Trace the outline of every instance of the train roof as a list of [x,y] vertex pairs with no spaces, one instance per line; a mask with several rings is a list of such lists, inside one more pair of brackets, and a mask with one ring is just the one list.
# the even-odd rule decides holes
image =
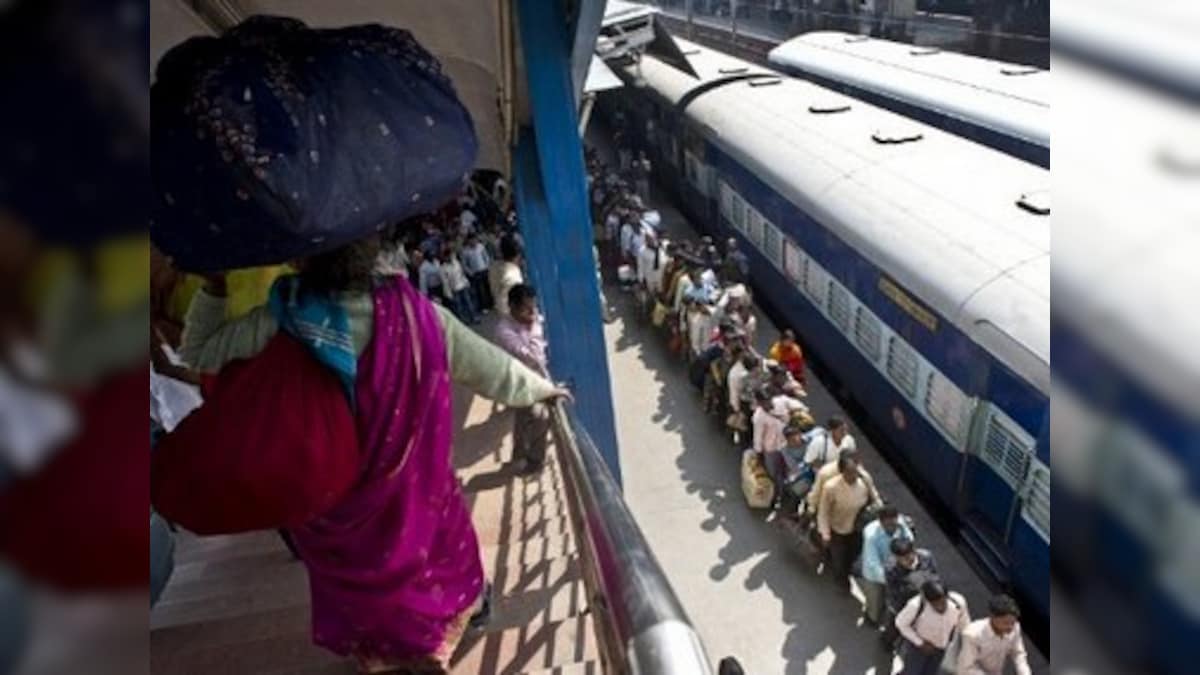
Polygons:
[[[1149,391],[1200,421],[1200,399],[1196,395],[1200,374],[1200,318],[1197,314],[1200,268],[1195,259],[1200,247],[1200,202],[1195,197],[1200,180],[1200,122],[1190,104],[1068,58],[1054,56],[1053,69],[1060,74],[1063,112],[1078,122],[1060,136],[1068,156],[1079,158],[1058,188],[1061,209],[1056,233],[1070,245],[1060,247],[1053,261],[1053,281],[1057,307],[1055,317],[1069,323],[1111,361],[1123,367]],[[1094,142],[1100,134],[1106,139],[1101,147]]]
[[1050,73],[1046,70],[926,47],[833,31],[820,31],[805,34],[783,43],[771,50],[768,57],[773,65],[838,82],[935,111],[1044,147],[1050,145]]
[[[1050,226],[1048,217],[1032,211],[1048,207],[1049,171],[802,80],[783,77],[764,87],[772,72],[713,86],[735,59],[679,39],[679,43],[702,75],[699,80],[648,56],[618,73],[659,94],[672,106],[687,100],[686,113],[714,143],[786,198],[816,218],[1029,381],[1048,392],[1050,273]],[[920,140],[897,143],[891,141],[916,133]],[[812,110],[845,107],[845,112],[826,114]],[[1017,205],[1025,197],[1027,209]]]

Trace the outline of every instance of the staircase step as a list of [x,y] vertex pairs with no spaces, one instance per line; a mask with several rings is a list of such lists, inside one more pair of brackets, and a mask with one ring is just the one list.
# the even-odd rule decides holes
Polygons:
[[232,617],[153,629],[150,634],[150,648],[152,662],[210,648],[236,648],[242,645],[279,637],[300,635],[307,639],[310,631],[310,614],[308,606],[271,610]]
[[601,663],[596,659],[587,661],[557,666],[549,669],[534,671],[526,671],[521,675],[601,675],[602,671]]
[[177,566],[187,563],[200,562],[220,562],[255,555],[260,555],[278,552],[288,553],[286,547],[276,531],[261,531],[232,535],[201,536],[185,531],[181,531],[175,535],[175,558]]
[[535,564],[540,561],[560,558],[576,554],[577,548],[573,536],[569,534],[562,534],[549,537],[540,537],[514,542],[510,544],[500,544],[483,547],[481,553],[484,563],[485,571],[489,577],[495,576],[498,571],[515,569]]
[[306,581],[290,581],[282,585],[272,585],[269,577],[265,575],[260,584],[264,587],[249,592],[231,593],[221,592],[221,580],[213,580],[213,595],[174,602],[165,594],[150,614],[150,629],[156,629],[208,621],[227,620],[243,615],[267,611],[288,609],[303,610],[309,604],[309,593]]
[[540,521],[530,524],[523,524],[516,526],[501,522],[476,522],[476,529],[481,545],[487,547],[505,543],[509,544],[517,542],[541,538],[551,538],[563,535],[569,535],[572,529],[569,520],[565,517],[559,517]]
[[599,656],[594,627],[590,614],[532,627],[518,627],[496,632],[470,634],[465,637],[457,653],[451,672],[457,675],[476,675],[480,674],[515,675],[526,672],[537,672],[568,664],[597,660]]
[[[154,637],[152,632],[151,672],[160,675],[211,675],[215,673],[252,673],[283,672],[316,666],[346,669],[344,660],[312,643],[307,629],[239,641],[232,644],[205,644],[183,649],[174,646],[160,649],[154,645]],[[307,614],[302,608],[298,613]]]

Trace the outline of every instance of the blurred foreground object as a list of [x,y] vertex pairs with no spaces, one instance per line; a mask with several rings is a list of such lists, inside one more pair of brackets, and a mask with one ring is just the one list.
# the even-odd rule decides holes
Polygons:
[[[1148,3],[1111,0],[1053,2],[1055,113],[1059,123],[1054,138],[1056,220],[1053,265],[1052,367],[1055,380],[1052,421],[1056,577],[1120,669],[1175,674],[1196,673],[1200,662],[1200,371],[1200,117],[1200,6],[1193,2]],[[1056,639],[1054,660],[1056,671],[1080,664],[1081,655]]]
[[151,94],[154,124],[152,134],[153,187],[151,232],[156,245],[183,271],[206,271],[274,264],[330,250],[414,215],[434,211],[459,193],[479,147],[470,117],[438,63],[407,31],[375,25],[313,30],[290,18],[254,16],[219,37],[195,37],[168,51],[161,60]]
[[135,605],[145,609],[148,482],[145,419],[148,307],[147,282],[149,241],[146,231],[148,111],[148,13],[144,4],[23,2],[0,4],[0,187],[0,471],[0,566],[6,571],[0,586],[0,672],[136,672],[128,659],[146,639],[129,631]]

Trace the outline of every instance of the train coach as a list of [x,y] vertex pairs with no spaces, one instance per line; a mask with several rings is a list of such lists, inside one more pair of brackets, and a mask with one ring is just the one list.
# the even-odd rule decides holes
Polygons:
[[1050,74],[1047,70],[926,47],[833,31],[819,31],[802,35],[778,45],[767,56],[771,64],[785,72],[922,121],[1044,167],[1050,167]]

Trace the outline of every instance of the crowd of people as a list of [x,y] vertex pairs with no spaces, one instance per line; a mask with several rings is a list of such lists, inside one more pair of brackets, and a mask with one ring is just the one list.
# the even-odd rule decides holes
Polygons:
[[767,509],[767,517],[811,552],[815,563],[846,597],[857,584],[863,597],[863,620],[878,628],[883,643],[899,651],[906,675],[934,675],[946,664],[959,675],[999,674],[1010,657],[1020,675],[1030,673],[1017,619],[1020,613],[1013,599],[1000,594],[989,602],[988,617],[972,623],[965,598],[944,586],[932,552],[917,545],[912,520],[884,501],[862,460],[846,421],[835,414],[819,426],[807,402],[805,353],[796,332],[784,328],[764,352],[757,349],[759,330],[749,285],[749,260],[732,237],[720,249],[710,237],[672,240],[644,197],[650,189],[637,183],[646,173],[636,165],[646,156],[625,146],[623,132],[617,132],[617,166],[609,166],[594,149],[587,152],[588,182],[604,272],[634,297],[636,310],[661,331],[670,351],[678,355],[705,411],[724,427],[733,450],[742,453],[742,481],[748,506]]

